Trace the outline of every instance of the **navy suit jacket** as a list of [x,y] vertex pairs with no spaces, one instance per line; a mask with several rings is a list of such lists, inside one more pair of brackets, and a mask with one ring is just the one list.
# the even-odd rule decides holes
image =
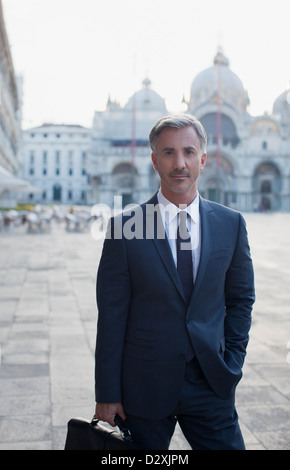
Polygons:
[[128,214],[124,213],[111,219],[98,270],[97,289],[98,318],[95,377],[96,381],[96,401],[105,403],[122,402],[126,412],[140,417],[154,419],[166,417],[177,407],[185,372],[185,359],[189,341],[208,382],[216,394],[225,399],[233,396],[237,384],[241,378],[251,322],[251,313],[254,300],[254,278],[245,222],[240,213],[215,203],[200,198],[201,252],[199,267],[190,303],[186,305],[181,284],[166,235],[160,236],[163,226],[157,206],[157,194],[152,199]]

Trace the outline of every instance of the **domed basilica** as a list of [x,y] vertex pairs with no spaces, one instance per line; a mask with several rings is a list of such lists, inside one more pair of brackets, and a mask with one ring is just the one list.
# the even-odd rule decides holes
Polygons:
[[[199,180],[199,192],[204,197],[242,211],[251,211],[255,210],[290,211],[290,90],[283,92],[273,104],[272,114],[255,117],[250,115],[248,109],[250,100],[241,80],[231,69],[228,60],[221,50],[217,52],[212,66],[199,73],[192,82],[189,99],[186,103],[188,113],[193,114],[203,123],[208,135],[207,164]],[[165,99],[152,90],[150,80],[144,79],[142,89],[133,94],[124,108],[109,98],[105,111],[95,113],[92,133],[93,143],[90,156],[88,171],[90,175],[91,194],[90,203],[103,203],[113,206],[115,196],[122,196],[124,206],[132,202],[144,202],[159,186],[158,176],[152,166],[148,141],[149,131],[156,120],[169,113],[166,107]]]

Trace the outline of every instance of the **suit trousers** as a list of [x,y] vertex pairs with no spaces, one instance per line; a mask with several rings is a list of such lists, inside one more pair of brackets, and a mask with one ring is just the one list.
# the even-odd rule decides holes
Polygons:
[[217,396],[208,384],[195,357],[191,362],[186,365],[186,369],[182,391],[178,405],[171,415],[163,419],[157,420],[148,420],[127,414],[127,422],[133,437],[137,442],[143,443],[146,449],[159,450],[165,450],[169,448],[171,439],[175,429],[176,423],[178,422],[183,433],[193,450],[245,450],[244,442],[238,422],[238,416],[235,408],[234,397],[225,400]]

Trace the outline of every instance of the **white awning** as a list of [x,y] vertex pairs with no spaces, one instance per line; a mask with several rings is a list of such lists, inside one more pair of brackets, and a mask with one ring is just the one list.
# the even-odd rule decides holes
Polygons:
[[27,192],[31,193],[36,192],[42,192],[43,190],[39,188],[37,188],[33,186],[27,181],[23,179],[19,178],[11,173],[2,166],[0,164],[0,194],[5,192],[8,191]]
[[20,187],[18,190],[19,193],[27,193],[31,194],[36,193],[43,193],[43,189],[39,188],[40,187],[33,186],[29,184],[25,187]]

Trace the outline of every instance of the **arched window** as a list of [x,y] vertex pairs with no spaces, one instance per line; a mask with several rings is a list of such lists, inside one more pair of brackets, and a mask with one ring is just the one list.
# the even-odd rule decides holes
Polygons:
[[[240,140],[238,136],[236,127],[234,122],[229,117],[224,114],[221,114],[221,121],[220,125],[221,133],[221,137],[224,145],[230,144],[234,148],[236,147]],[[209,142],[217,143],[217,113],[209,113],[202,117],[200,120],[204,127],[206,131],[209,138]]]
[[280,195],[282,187],[282,176],[278,168],[274,163],[270,162],[262,163],[256,168],[253,179],[253,188],[256,200],[257,206],[262,210],[279,210],[281,207],[281,199]]
[[119,188],[128,189],[133,190],[135,186],[136,180],[137,171],[135,167],[128,163],[123,163],[119,165],[113,170],[114,181],[114,185],[115,185]]

